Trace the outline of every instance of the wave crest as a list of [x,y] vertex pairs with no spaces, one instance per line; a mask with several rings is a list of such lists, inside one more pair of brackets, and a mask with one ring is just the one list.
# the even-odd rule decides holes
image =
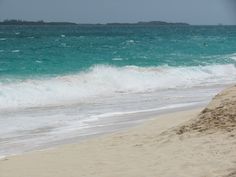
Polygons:
[[52,78],[36,79],[20,81],[9,83],[0,83],[0,109],[16,108],[23,107],[48,106],[46,105],[63,105],[69,103],[77,103],[82,102],[89,98],[99,97],[122,93],[151,92],[164,89],[187,88],[198,86],[211,86],[217,84],[229,84],[235,82],[236,78],[236,69],[234,65],[229,64],[227,65],[217,65],[188,67],[170,67],[166,66],[158,67],[139,67],[135,66],[117,67],[101,65],[95,66],[91,68],[87,71],[72,75],[61,76]]

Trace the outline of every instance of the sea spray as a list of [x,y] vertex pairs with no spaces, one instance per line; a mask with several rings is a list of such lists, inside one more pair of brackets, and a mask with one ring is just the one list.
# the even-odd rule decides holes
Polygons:
[[125,94],[143,92],[156,92],[160,90],[182,88],[202,87],[213,86],[219,84],[230,84],[235,82],[236,78],[236,67],[231,64],[226,65],[214,65],[190,67],[170,67],[166,66],[160,67],[141,67],[133,66],[117,67],[105,65],[97,65],[84,72],[72,75],[68,75],[49,78],[33,79],[29,79],[11,82],[0,83],[0,109],[7,109],[14,108],[43,106],[58,105],[62,105],[74,103],[80,103],[89,98],[107,96],[120,93]]

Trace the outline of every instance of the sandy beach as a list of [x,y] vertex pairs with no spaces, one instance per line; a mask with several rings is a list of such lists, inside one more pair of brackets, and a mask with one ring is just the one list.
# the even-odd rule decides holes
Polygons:
[[27,153],[17,156],[8,157],[0,160],[0,177],[101,177],[116,177],[120,176],[125,177],[232,177],[236,176],[236,85],[217,95],[206,108],[200,108],[192,110],[176,112],[155,117],[151,120],[141,125],[122,132],[106,135],[87,140],[80,143],[67,145],[52,149]]

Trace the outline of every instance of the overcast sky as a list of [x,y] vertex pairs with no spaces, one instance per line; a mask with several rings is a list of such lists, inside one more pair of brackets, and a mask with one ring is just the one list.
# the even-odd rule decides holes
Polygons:
[[39,20],[50,21],[67,21],[81,23],[97,23],[120,22],[129,22],[146,21],[159,20],[171,22],[186,22],[192,24],[236,24],[236,0],[0,0],[0,20],[9,19]]

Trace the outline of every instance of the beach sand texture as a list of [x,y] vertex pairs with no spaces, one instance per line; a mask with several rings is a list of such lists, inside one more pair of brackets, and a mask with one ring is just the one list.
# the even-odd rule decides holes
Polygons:
[[217,95],[205,109],[198,109],[173,113],[159,116],[148,122],[142,125],[123,132],[107,135],[84,141],[78,144],[73,144],[43,151],[32,152],[17,156],[10,157],[0,160],[0,177],[116,177],[120,176],[125,177],[232,177],[236,176],[236,96],[236,85]]

